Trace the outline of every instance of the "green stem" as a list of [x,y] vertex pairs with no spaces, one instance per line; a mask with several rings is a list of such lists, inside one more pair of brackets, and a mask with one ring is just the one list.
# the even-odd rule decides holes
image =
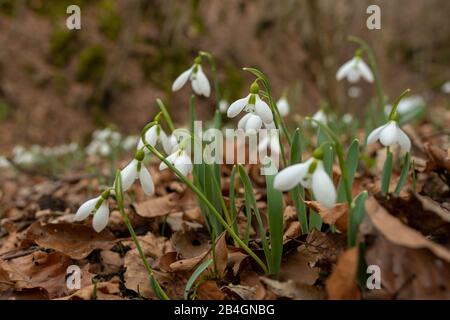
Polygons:
[[395,101],[389,115],[389,120],[394,120],[396,113],[397,108],[400,102],[405,96],[411,92],[411,90],[409,89],[407,89],[400,94],[400,95]]
[[349,40],[360,45],[362,49],[366,52],[374,75],[374,79],[377,96],[380,110],[382,110],[384,115],[384,113],[385,103],[384,92],[382,88],[381,80],[374,53],[371,47],[363,40],[359,38],[354,36],[349,36]]
[[171,171],[172,171],[195,193],[210,210],[214,215],[221,225],[228,231],[230,235],[237,244],[242,248],[258,263],[266,274],[268,273],[267,267],[257,255],[245,244],[223,218],[217,210],[200,190],[188,179],[154,148],[145,141],[145,131],[142,137],[144,144],[148,149],[148,150],[154,154],[169,167]]
[[205,56],[208,60],[211,67],[211,69],[214,85],[215,91],[216,105],[216,109],[220,112],[219,108],[220,98],[221,100],[220,88],[218,79],[217,74],[217,70],[215,61],[212,55],[208,52],[204,51],[200,51],[199,53],[201,56]]
[[171,132],[175,131],[175,127],[174,125],[171,117],[167,110],[167,109],[161,99],[157,98],[159,99],[156,99],[157,104],[161,111],[168,125]]

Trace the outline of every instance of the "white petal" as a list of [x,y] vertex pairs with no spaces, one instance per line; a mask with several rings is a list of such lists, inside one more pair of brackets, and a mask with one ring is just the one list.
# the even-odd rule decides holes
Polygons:
[[365,80],[369,82],[373,82],[374,78],[373,79],[373,74],[371,70],[365,62],[361,59],[359,59],[359,60],[357,63],[357,67],[360,73]]
[[89,215],[95,208],[95,206],[100,197],[96,197],[96,198],[91,199],[82,204],[77,211],[75,217],[74,216],[74,221],[81,221],[87,218]]
[[263,122],[267,123],[271,123],[273,120],[273,115],[271,110],[267,103],[260,99],[261,98],[257,95],[256,94],[255,109],[256,112],[263,121]]
[[122,188],[124,192],[128,190],[130,188],[137,177],[137,166],[138,162],[135,158],[121,171],[122,187]]
[[258,147],[258,151],[261,152],[265,150],[267,150],[268,146],[270,141],[268,136],[266,136],[259,142]]
[[219,103],[219,109],[221,113],[226,113],[227,110],[229,106],[228,102],[224,100],[221,100]]
[[367,144],[371,144],[378,140],[381,132],[388,124],[385,124],[373,130],[369,135],[367,139]]
[[287,116],[289,113],[290,107],[288,102],[286,98],[280,98],[277,102],[276,104],[279,112],[282,117]]
[[359,70],[355,68],[352,68],[347,74],[347,79],[350,83],[354,83],[358,82],[361,76],[361,74]]
[[337,80],[341,80],[346,77],[349,72],[353,67],[354,61],[354,59],[351,59],[342,65],[338,70],[336,74],[336,78]]
[[252,115],[251,113],[248,113],[240,119],[238,123],[238,129],[245,130],[246,124],[248,120]]
[[194,92],[198,95],[202,95],[202,89],[197,77],[193,77],[191,81],[191,85]]
[[174,165],[184,176],[188,175],[192,170],[192,164],[191,160],[188,155],[184,152],[180,155],[180,156],[176,158]]
[[166,154],[170,154],[172,151],[172,144],[171,142],[162,128],[160,130],[159,139],[164,150]]
[[408,136],[399,128],[397,128],[397,141],[402,149],[407,150],[405,151],[410,151],[411,146],[411,142]]
[[312,190],[314,195],[317,200],[327,208],[331,208],[335,205],[337,196],[335,188],[331,178],[329,176],[325,171],[323,167],[322,161],[317,161],[317,167],[312,175]]
[[154,184],[151,176],[147,168],[142,165],[139,173],[139,177],[141,185],[145,194],[148,195],[152,195],[154,192]]
[[260,129],[262,125],[262,121],[260,117],[257,115],[251,114],[251,115],[248,119],[245,124],[245,131],[256,131]]
[[93,222],[92,220],[93,227],[96,232],[100,232],[107,226],[109,218],[109,209],[106,201],[105,200],[94,215]]
[[185,71],[178,76],[174,82],[172,86],[172,91],[176,91],[182,88],[188,80],[192,72],[193,68],[192,66],[191,68]]
[[272,136],[270,140],[270,146],[272,154],[280,154],[280,144],[278,136]]
[[302,179],[306,176],[310,164],[313,159],[309,159],[309,160],[303,163],[297,164],[287,167],[281,171],[277,174],[274,180],[274,188],[278,190],[283,191],[289,190],[293,188],[300,183]]
[[231,104],[227,111],[227,116],[230,118],[232,118],[238,115],[244,108],[248,103],[249,97],[251,95],[247,96],[247,97],[240,99],[237,100]]
[[[167,157],[166,158],[167,161],[173,165],[176,158],[177,158],[178,154],[178,150],[174,152]],[[167,169],[169,167],[163,162],[161,162],[159,168],[160,171]]]
[[203,71],[201,66],[198,66],[197,77],[197,79],[201,93],[202,94],[206,97],[208,97],[210,96],[210,92],[211,90],[209,82],[206,76]]
[[380,133],[380,134],[379,138],[381,143],[385,146],[390,146],[396,143],[397,143],[397,125],[395,121],[391,121]]

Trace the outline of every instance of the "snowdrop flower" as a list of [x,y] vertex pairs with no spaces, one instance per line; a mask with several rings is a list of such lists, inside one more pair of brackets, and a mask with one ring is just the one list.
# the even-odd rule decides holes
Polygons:
[[0,156],[0,168],[6,168],[10,167],[10,164],[6,157],[2,156]]
[[374,78],[371,70],[366,63],[362,60],[361,56],[357,54],[357,55],[350,60],[343,64],[338,70],[336,74],[336,79],[341,80],[345,78],[351,83],[354,83],[360,80],[361,76],[363,78],[368,82],[373,82]]
[[441,88],[441,91],[446,94],[450,94],[450,81],[448,81],[444,83]]
[[234,102],[230,105],[227,111],[227,115],[230,119],[235,117],[244,110],[248,113],[239,122],[238,127],[246,130],[257,130],[261,128],[262,123],[270,124],[273,120],[273,116],[270,107],[259,96],[259,87],[255,81],[251,86],[249,95]]
[[288,115],[290,110],[290,107],[287,99],[284,96],[280,98],[276,103],[278,110],[279,111],[281,116],[284,117]]
[[362,89],[360,87],[356,86],[351,86],[348,90],[348,96],[351,98],[355,99],[361,96],[362,92]]
[[258,145],[258,152],[262,152],[268,148],[270,148],[272,154],[280,155],[280,144],[278,130],[277,131],[275,125],[273,122],[267,125],[266,124],[267,131],[267,135],[264,136],[260,141]]
[[385,146],[391,146],[397,144],[399,144],[402,149],[409,151],[411,147],[411,142],[409,138],[400,128],[395,120],[390,120],[388,123],[377,128],[370,133],[367,139],[367,144],[371,144],[378,140]]
[[347,113],[342,116],[342,121],[346,124],[351,124],[353,121],[353,116],[349,113]]
[[[423,98],[421,96],[417,95],[412,95],[412,96],[405,98],[399,102],[397,108],[396,112],[400,115],[403,115],[415,110],[416,109],[425,106],[425,102]],[[385,114],[389,115],[392,109],[392,105],[386,105],[385,110]]]
[[154,184],[151,176],[149,172],[142,162],[145,156],[143,149],[137,151],[134,159],[121,171],[122,188],[124,192],[128,190],[136,179],[139,178],[141,185],[143,190],[146,195],[152,195],[154,192]]
[[336,202],[337,194],[332,180],[325,171],[322,159],[323,159],[323,153],[322,148],[318,148],[313,152],[313,157],[302,163],[289,166],[278,173],[274,180],[274,187],[281,191],[286,191],[291,189],[300,184],[304,187],[311,190],[317,200],[326,207],[329,208],[333,207]]
[[[162,128],[159,124],[155,124],[148,129],[145,134],[145,139],[148,144],[154,147],[155,147],[158,142],[161,143],[166,154],[170,154],[172,151],[172,145],[169,139],[166,134]],[[144,145],[144,143],[141,138],[138,143],[137,148],[139,150],[144,148],[144,152],[149,153],[149,151]]]
[[[167,157],[166,158],[167,162],[168,161],[185,176],[186,176],[193,171],[193,166],[190,158],[183,146],[183,144],[191,140],[183,140],[186,142],[182,142],[178,145],[181,147]],[[163,162],[161,162],[159,168],[160,171],[167,169],[169,167]]]
[[206,97],[210,97],[210,91],[211,91],[209,82],[201,67],[201,57],[196,57],[195,61],[193,66],[179,75],[174,82],[172,86],[172,91],[177,91],[183,87],[189,79],[191,81],[191,85],[194,92],[198,95],[202,95]]
[[219,103],[219,111],[224,114],[225,113],[226,113],[229,106],[229,103],[225,100],[220,100]]
[[[312,118],[313,119],[323,124],[327,124],[328,121],[326,113],[321,109],[315,113]],[[317,127],[317,124],[313,122],[312,121],[312,126],[315,127]]]
[[75,221],[81,221],[85,219],[92,213],[94,215],[92,223],[93,227],[96,232],[100,232],[107,226],[109,218],[109,208],[106,200],[108,199],[110,192],[109,188],[103,192],[99,197],[94,198],[87,201],[79,207],[74,218]]

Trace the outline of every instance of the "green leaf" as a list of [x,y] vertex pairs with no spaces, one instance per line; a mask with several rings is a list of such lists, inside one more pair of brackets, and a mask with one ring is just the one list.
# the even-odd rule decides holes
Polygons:
[[213,261],[213,259],[208,259],[200,264],[192,274],[187,282],[184,292],[184,299],[188,301],[190,290],[191,292],[192,287],[197,279],[209,266]]
[[350,209],[349,207],[349,225],[347,234],[347,238],[348,246],[351,247],[355,245],[356,241],[356,237],[359,227],[359,226],[363,219],[366,213],[364,204],[368,196],[367,191],[362,191],[355,199]]
[[[298,185],[290,191],[291,198],[295,206],[299,222],[301,223],[302,234],[308,234],[309,230],[306,206],[302,200],[304,197],[304,190],[302,186]],[[292,140],[290,159],[290,163],[291,165],[302,162],[302,136],[301,132],[299,128],[297,128],[294,133]]]
[[382,194],[385,195],[389,192],[389,188],[392,171],[393,162],[393,158],[392,151],[391,153],[388,147],[387,152],[387,156],[384,164],[382,173],[381,190]]
[[[349,148],[346,157],[345,161],[348,172],[348,176],[350,187],[352,187],[354,179],[355,174],[357,169],[359,157],[359,141],[356,139],[354,139]],[[346,197],[345,192],[345,187],[343,179],[342,180],[342,176],[339,181],[338,188],[338,193],[337,202],[344,202]]]
[[270,237],[271,255],[271,266],[269,269],[272,274],[278,274],[281,265],[281,261],[283,248],[283,199],[282,192],[277,190],[273,186],[273,182],[276,175],[266,175],[267,201],[268,207],[269,233]]
[[395,190],[395,194],[398,196],[405,183],[409,172],[410,164],[410,154],[408,151],[405,156],[404,162],[402,168],[402,169],[398,183]]

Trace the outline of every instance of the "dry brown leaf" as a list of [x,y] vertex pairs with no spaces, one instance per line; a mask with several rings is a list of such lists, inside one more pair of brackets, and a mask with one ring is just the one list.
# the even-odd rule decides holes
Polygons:
[[225,297],[215,281],[205,281],[198,286],[196,292],[196,296],[198,300],[224,300]]
[[[149,232],[144,236],[137,236],[138,240],[143,251],[146,256],[155,259],[162,256],[168,252],[175,251],[168,239],[164,237],[159,237],[150,232]],[[132,248],[135,248],[135,243],[131,240],[127,240],[123,242],[123,244]]]
[[325,295],[323,291],[316,287],[307,285],[303,285],[297,284],[291,280],[284,282],[282,282],[264,277],[260,277],[262,282],[267,285],[268,289],[272,291],[276,296],[288,298],[296,300],[311,300],[324,299]]
[[317,212],[321,217],[324,223],[331,225],[335,225],[337,229],[342,232],[346,232],[348,223],[347,224],[348,210],[348,203],[340,203],[336,204],[333,208],[326,208],[317,201],[305,201],[306,205]]
[[431,170],[435,168],[439,168],[444,169],[448,171],[450,171],[450,157],[446,150],[444,150],[439,147],[433,145],[429,143],[425,143],[424,146],[426,152],[431,160],[431,163],[427,163],[427,169]]
[[94,287],[96,294],[96,300],[122,300],[120,293],[119,282],[99,282],[95,285],[93,284],[85,287],[66,297],[59,298],[55,300],[94,300]]
[[366,201],[366,208],[369,218],[362,229],[366,235],[370,235],[371,241],[368,245],[365,256],[367,265],[379,265],[381,272],[381,285],[392,299],[450,299],[450,251],[444,247],[427,239],[419,232],[403,224],[396,218],[390,215],[373,197]]
[[[66,287],[66,274],[68,266],[76,264],[70,257],[58,252],[47,253],[39,251],[32,254],[7,261],[0,261],[0,266],[8,273],[10,280],[14,282],[14,286],[16,290],[20,290],[24,288],[44,288],[48,293],[50,298],[54,298],[69,295],[71,290]],[[89,265],[81,266],[81,286],[91,285],[92,274],[88,273]]]
[[358,268],[358,249],[355,247],[346,251],[340,256],[334,269],[331,275],[326,282],[326,289],[329,299],[336,300],[347,300],[360,299],[361,295],[356,282],[356,276]]
[[180,209],[180,197],[178,193],[173,192],[167,195],[153,198],[148,200],[134,205],[137,214],[141,216],[147,218],[153,218],[162,216],[179,211]]
[[290,280],[299,285],[314,285],[316,281],[319,277],[319,268],[311,266],[312,262],[316,257],[308,250],[303,246],[301,246],[294,252],[284,256],[281,266],[279,275],[281,280],[289,281]]
[[106,229],[99,233],[95,232],[91,227],[79,224],[75,224],[63,223],[43,225],[38,221],[31,225],[26,234],[26,239],[34,242],[44,248],[53,249],[69,256],[74,259],[82,259],[86,257],[95,249],[109,249],[115,244],[115,237]]
[[231,284],[229,285],[222,288],[222,289],[227,291],[227,293],[236,295],[238,297],[243,300],[253,300],[255,299],[256,289],[255,287],[240,285],[235,285]]
[[201,254],[206,251],[208,251],[211,246],[209,242],[210,239],[209,236],[203,233],[197,232],[187,228],[182,229],[184,230],[174,232],[170,240],[173,246],[180,256],[181,258],[186,259],[195,257]]

